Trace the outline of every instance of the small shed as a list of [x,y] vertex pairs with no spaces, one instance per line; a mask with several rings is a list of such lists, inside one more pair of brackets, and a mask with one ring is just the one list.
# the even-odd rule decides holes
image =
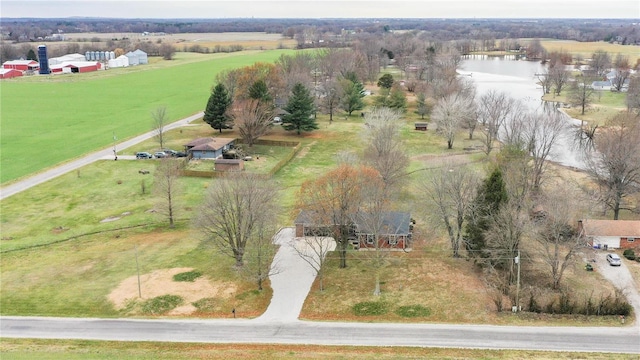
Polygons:
[[221,171],[225,172],[236,171],[240,171],[244,170],[244,161],[240,159],[216,159],[215,162],[215,168],[214,166],[215,171]]
[[428,123],[426,122],[415,122],[415,130],[422,131],[427,131],[428,125]]
[[0,68],[0,79],[6,79],[23,76],[23,72],[19,70],[13,69],[2,68],[1,70]]
[[125,67],[129,66],[129,59],[126,55],[122,55],[118,57],[113,59],[108,60],[108,64],[109,68],[114,68]]
[[620,248],[625,249],[640,247],[640,221],[636,220],[601,220],[583,219],[578,222],[578,230],[587,240],[590,246],[601,249],[616,249]]
[[132,52],[129,52],[124,55],[129,59],[129,65],[131,66],[138,65],[140,64],[138,55],[136,53]]

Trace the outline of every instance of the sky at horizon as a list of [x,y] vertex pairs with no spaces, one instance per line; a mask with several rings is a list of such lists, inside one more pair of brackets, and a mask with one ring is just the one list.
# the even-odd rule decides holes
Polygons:
[[380,0],[376,1],[356,0],[339,1],[331,0],[279,0],[236,0],[232,1],[204,0],[171,1],[167,0],[133,0],[129,1],[109,0],[44,1],[40,0],[3,0],[0,6],[0,17],[5,18],[55,18],[78,17],[175,19],[180,18],[206,19],[229,18],[578,18],[601,19],[640,19],[640,0],[634,0],[446,0]]

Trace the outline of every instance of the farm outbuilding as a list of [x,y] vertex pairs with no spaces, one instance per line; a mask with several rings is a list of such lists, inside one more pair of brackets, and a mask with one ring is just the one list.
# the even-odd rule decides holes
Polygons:
[[185,152],[188,154],[189,158],[196,159],[215,159],[222,156],[223,152],[227,151],[233,147],[236,139],[228,138],[215,138],[209,137],[207,138],[200,138],[192,141],[185,145]]
[[51,66],[51,72],[55,74],[68,73],[82,73],[96,71],[102,68],[100,62],[86,61],[75,61],[73,62],[67,62]]
[[138,63],[142,65],[143,64],[148,64],[148,58],[147,53],[139,49],[138,49],[133,52],[133,53],[137,55],[138,59]]
[[49,59],[49,65],[50,67],[54,65],[62,64],[66,62],[84,62],[88,60],[85,55],[74,53],[75,54],[70,54],[64,55],[60,57],[52,58]]
[[6,79],[23,76],[23,72],[19,70],[2,68],[4,69],[0,69],[0,79]]
[[128,67],[129,65],[129,59],[126,55],[122,55],[114,59],[110,59],[108,62],[108,66],[109,68]]
[[39,66],[38,62],[31,60],[10,60],[12,61],[7,61],[1,66],[5,69],[11,69],[23,71],[32,70],[36,70],[40,67]]
[[587,240],[590,246],[600,249],[616,249],[620,248],[624,249],[640,247],[640,221],[634,220],[595,220],[589,219],[578,221],[578,230]]

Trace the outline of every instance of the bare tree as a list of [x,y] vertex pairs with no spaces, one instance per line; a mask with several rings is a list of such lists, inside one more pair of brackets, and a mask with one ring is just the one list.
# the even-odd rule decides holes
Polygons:
[[164,129],[167,124],[168,120],[166,108],[165,106],[161,106],[152,111],[151,115],[153,120],[153,124],[154,134],[158,142],[161,149],[164,148],[164,144],[165,140],[164,135]]
[[631,68],[628,56],[618,54],[614,61],[614,66],[615,76],[611,80],[612,86],[615,90],[619,92],[623,90],[624,85],[627,84],[631,73]]
[[455,93],[440,99],[434,108],[431,118],[434,120],[437,126],[436,132],[445,137],[447,141],[447,148],[452,150],[456,134],[460,128],[461,123],[470,117],[474,116],[473,112],[472,99],[469,98],[459,93]]
[[282,266],[275,257],[278,246],[273,243],[273,236],[277,230],[274,222],[259,222],[257,226],[253,239],[247,243],[245,248],[244,265],[242,268],[243,275],[250,280],[255,282],[259,291],[263,291],[263,284],[270,276],[275,275],[281,272]]
[[553,85],[555,94],[559,95],[564,87],[567,83],[569,79],[570,75],[569,71],[566,70],[564,65],[560,62],[559,62],[549,70],[549,76]]
[[315,179],[303,183],[299,192],[296,206],[296,210],[305,212],[311,215],[316,224],[329,228],[338,245],[340,257],[340,268],[347,268],[346,255],[353,224],[353,216],[357,211],[362,201],[362,192],[364,187],[381,177],[375,169],[367,167],[354,167],[347,164],[342,164],[337,168]]
[[616,221],[619,217],[620,210],[634,210],[631,206],[625,205],[624,199],[630,195],[638,192],[638,184],[640,184],[640,144],[637,140],[640,136],[640,126],[636,118],[628,113],[623,113],[613,120],[607,128],[600,128],[594,138],[595,147],[593,151],[586,149],[584,158],[587,166],[587,171],[590,176],[599,186],[600,200],[606,208],[611,209],[614,213],[613,217]]
[[488,156],[493,149],[495,141],[498,140],[498,136],[512,114],[522,110],[518,102],[508,96],[506,93],[492,90],[482,95],[479,100],[477,106],[478,120],[481,124],[482,142],[484,147],[484,151]]
[[636,117],[640,116],[640,75],[631,76],[630,80],[626,98],[627,111],[631,113],[635,114]]
[[549,158],[553,153],[554,147],[561,138],[567,125],[564,119],[564,114],[556,110],[553,110],[542,113],[530,114],[526,120],[526,137],[529,151],[533,161],[532,184],[534,191],[540,188],[548,163]]
[[556,184],[539,197],[539,204],[532,216],[535,218],[532,237],[538,242],[538,257],[547,265],[551,275],[552,289],[558,289],[565,271],[573,262],[577,250],[587,244],[582,235],[574,230],[574,225],[578,219],[580,211],[580,194],[576,191],[576,187],[563,184]]
[[254,241],[259,231],[264,229],[266,225],[275,221],[274,217],[277,213],[274,209],[276,202],[276,190],[271,181],[259,175],[247,173],[231,173],[225,177],[215,180],[205,197],[203,204],[200,209],[196,224],[207,240],[213,242],[223,254],[234,257],[237,267],[243,267],[245,250],[249,242]]
[[585,113],[585,109],[591,104],[595,90],[593,88],[591,84],[593,79],[581,76],[575,79],[577,80],[571,85],[568,98],[570,105],[581,107],[581,114],[584,115]]
[[600,78],[604,76],[611,67],[611,60],[610,55],[606,52],[602,50],[598,50],[592,54],[591,59],[589,63],[590,68],[594,71],[596,76],[600,77]]
[[250,99],[237,102],[239,103],[229,112],[238,129],[240,136],[250,149],[258,139],[268,133],[271,126],[272,114],[272,109],[270,105],[255,99]]
[[331,80],[329,80],[320,86],[321,95],[318,100],[319,104],[318,108],[319,107],[323,113],[328,114],[330,123],[333,121],[333,116],[337,109],[339,109],[340,101],[342,94],[342,87],[338,81],[334,79]]
[[542,86],[543,95],[549,94],[551,90],[551,88],[553,84],[553,79],[551,75],[548,70],[544,70],[543,72],[536,74],[536,75],[538,79],[538,84]]
[[397,188],[406,172],[409,163],[409,159],[404,150],[404,145],[400,136],[400,130],[402,126],[402,116],[399,111],[387,108],[376,108],[365,115],[365,120],[368,126],[365,130],[367,144],[364,155],[364,162],[375,169],[379,172],[385,185],[388,189]]
[[319,283],[319,288],[320,292],[324,291],[324,276],[325,272],[323,267],[323,263],[328,253],[335,250],[336,246],[336,242],[333,238],[324,236],[319,233],[308,236],[305,236],[301,238],[296,238],[292,244],[290,244],[299,257],[303,259],[316,273]]
[[177,210],[177,200],[181,189],[179,185],[179,178],[184,167],[184,161],[168,158],[163,158],[159,163],[154,174],[154,191],[159,197],[159,201],[156,210],[158,214],[165,216],[169,221],[169,226],[174,229]]
[[479,182],[478,176],[470,169],[466,167],[455,167],[444,167],[440,170],[435,172],[432,176],[426,178],[419,184],[419,193],[424,194],[425,200],[431,203],[435,206],[435,211],[432,213],[436,220],[446,231],[450,241],[453,257],[460,257],[459,251],[463,243],[463,236],[465,225],[465,221],[471,213],[473,201]]

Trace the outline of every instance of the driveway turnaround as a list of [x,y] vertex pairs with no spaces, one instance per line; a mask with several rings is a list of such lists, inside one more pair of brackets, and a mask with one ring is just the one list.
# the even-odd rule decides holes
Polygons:
[[632,306],[636,315],[635,325],[638,331],[640,331],[640,295],[630,272],[625,263],[627,260],[623,258],[620,266],[610,266],[606,258],[607,251],[603,251],[600,253],[596,254],[596,270],[598,271],[618,289],[624,294],[629,302]]
[[[36,174],[25,179],[0,188],[0,200],[4,199],[15,194],[64,174],[105,158],[113,158],[113,148],[110,147],[84,156],[78,159],[67,162],[40,173]],[[115,145],[118,151],[120,151],[135,145],[154,136],[157,131],[154,130]],[[164,127],[164,131],[166,131],[186,125],[195,120],[200,118],[204,115],[203,111],[196,114],[172,123]]]

